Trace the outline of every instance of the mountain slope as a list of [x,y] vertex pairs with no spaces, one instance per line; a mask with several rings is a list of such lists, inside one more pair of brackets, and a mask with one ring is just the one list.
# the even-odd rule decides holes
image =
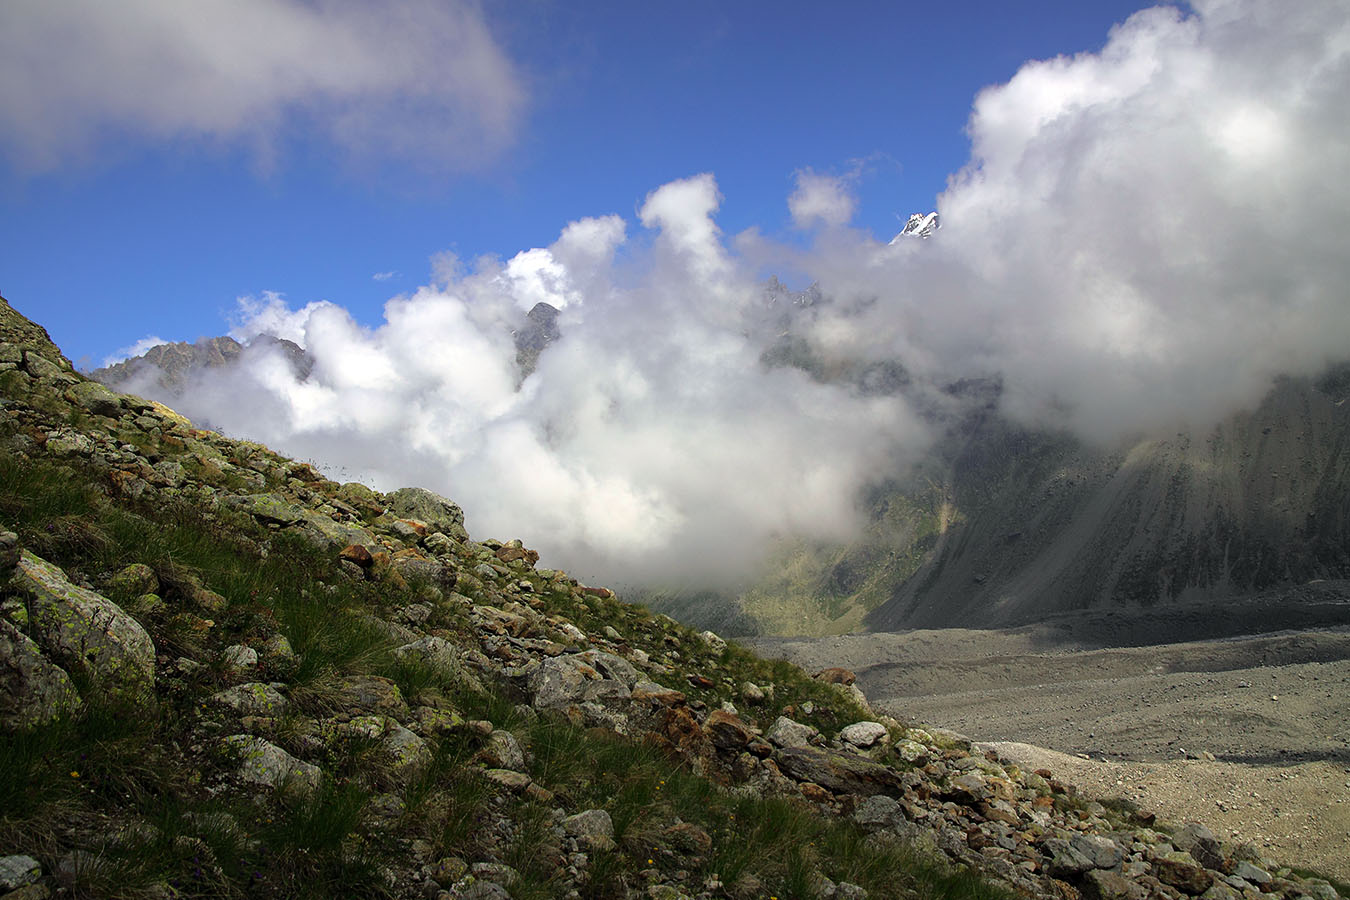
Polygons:
[[1230,417],[1207,434],[1181,433],[1111,452],[1089,448],[1068,437],[1018,428],[989,411],[947,447],[952,454],[947,488],[959,518],[938,539],[927,562],[866,619],[871,628],[935,627],[957,623],[979,626],[1024,623],[1063,611],[1123,606],[1138,607],[1180,600],[1210,599],[1350,573],[1350,410],[1330,384],[1282,378],[1254,411]]

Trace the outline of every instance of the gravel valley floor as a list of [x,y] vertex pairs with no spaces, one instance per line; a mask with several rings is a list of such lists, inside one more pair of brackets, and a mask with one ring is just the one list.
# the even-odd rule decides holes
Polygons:
[[[1271,857],[1322,871],[1350,883],[1350,627],[1344,620],[1350,605],[1333,601],[1311,620],[1302,609],[1294,621],[1273,608],[1262,620],[1280,631],[1165,643],[1168,636],[1191,638],[1198,630],[1179,623],[1207,615],[1197,608],[1145,619],[1114,614],[999,631],[953,629],[864,634],[815,639],[764,639],[754,642],[759,652],[787,657],[810,671],[831,665],[851,668],[873,705],[905,721],[942,726],[995,745],[1001,754],[1031,767],[1046,767],[1092,796],[1128,798],[1170,822],[1202,821],[1223,838],[1255,842]],[[1251,629],[1250,616],[1231,616],[1227,607],[1208,610],[1211,632]]]

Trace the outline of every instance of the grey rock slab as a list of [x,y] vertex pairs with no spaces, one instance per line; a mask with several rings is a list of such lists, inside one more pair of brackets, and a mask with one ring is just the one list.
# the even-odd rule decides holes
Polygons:
[[877,722],[865,721],[852,724],[842,729],[839,735],[840,740],[861,748],[868,748],[887,737],[888,732],[885,726]]
[[520,771],[525,769],[525,757],[518,741],[510,732],[499,730],[493,732],[486,741],[479,755],[490,767]]
[[11,855],[0,858],[0,891],[13,891],[25,885],[35,883],[41,875],[41,868],[37,860],[25,855]]
[[796,722],[784,716],[779,716],[765,735],[765,739],[776,746],[783,748],[796,748],[809,747],[813,738],[817,737],[818,733],[813,727]]
[[1198,823],[1190,823],[1173,833],[1171,843],[1179,849],[1189,852],[1191,856],[1208,868],[1220,868],[1223,863],[1223,856],[1219,841],[1208,828]]
[[389,718],[386,722],[386,732],[381,745],[390,772],[397,780],[405,781],[419,773],[432,761],[433,755],[426,742],[421,737]]
[[285,526],[293,525],[304,520],[306,510],[274,493],[261,493],[259,494],[229,495],[222,499],[227,507],[243,511],[263,521]]
[[1047,869],[1053,876],[1072,878],[1095,868],[1092,860],[1074,848],[1069,841],[1053,837],[1043,843],[1043,851],[1052,858]]
[[1145,900],[1149,892],[1145,887],[1116,873],[1102,869],[1090,870],[1084,877],[1081,889],[1085,900]]
[[68,674],[45,657],[33,641],[6,620],[0,618],[0,725],[20,731],[43,725],[77,709],[81,704],[81,699]]
[[783,773],[800,782],[811,782],[838,794],[871,795],[881,793],[900,795],[903,791],[900,775],[894,769],[861,756],[809,747],[781,748],[775,755],[775,760]]
[[448,577],[448,572],[445,566],[436,560],[413,557],[394,558],[391,564],[391,569],[404,578],[414,581],[428,582],[434,584],[454,580]]
[[57,456],[88,456],[94,452],[94,443],[87,435],[67,429],[62,429],[55,432],[50,432],[44,446],[48,453]]
[[35,378],[50,380],[60,380],[64,374],[61,368],[36,352],[30,350],[24,352],[24,368]]
[[1273,877],[1270,873],[1248,861],[1244,860],[1237,863],[1232,875],[1257,885],[1265,885],[1270,883]]
[[234,686],[212,695],[211,702],[233,709],[243,715],[252,715],[274,717],[284,715],[288,706],[288,700],[276,689],[283,685],[252,682]]
[[588,809],[563,819],[562,826],[567,834],[577,839],[579,844],[588,850],[595,851],[611,849],[615,846],[613,822],[608,812],[600,809]]
[[539,709],[557,708],[590,701],[627,700],[639,678],[636,670],[625,660],[617,656],[593,650],[544,659],[530,680],[534,706]]
[[1311,878],[1304,881],[1302,886],[1307,895],[1317,900],[1339,900],[1340,896],[1334,887],[1328,882],[1324,880]]
[[1201,900],[1239,900],[1242,896],[1239,892],[1227,884],[1220,882],[1216,880],[1201,896]]
[[1120,846],[1108,838],[1091,834],[1077,834],[1069,841],[1072,848],[1089,860],[1096,869],[1112,869],[1121,863],[1124,857],[1124,852]]
[[121,396],[101,384],[91,381],[83,381],[66,390],[67,399],[91,413],[102,416],[115,417],[121,414],[123,404]]
[[907,821],[902,806],[893,798],[879,794],[867,798],[854,809],[853,818],[861,826],[869,831],[890,828]]
[[393,651],[396,657],[403,659],[408,658],[420,660],[438,669],[448,672],[457,672],[461,670],[460,651],[457,646],[440,637],[430,636],[419,638],[399,646]]
[[301,521],[296,527],[298,532],[305,536],[312,544],[322,548],[340,548],[355,544],[366,545],[375,543],[374,536],[368,531],[355,525],[337,521],[330,516],[308,509],[302,509]]
[[153,690],[155,649],[151,638],[138,622],[110,600],[95,592],[72,584],[58,567],[24,550],[11,584],[29,597],[31,636],[46,652],[69,668],[77,668],[110,693],[133,697],[145,695]]
[[222,738],[222,744],[239,757],[238,775],[245,782],[278,789],[292,788],[308,792],[318,789],[321,778],[321,770],[316,766],[293,757],[283,749],[261,738],[244,734],[237,734]]

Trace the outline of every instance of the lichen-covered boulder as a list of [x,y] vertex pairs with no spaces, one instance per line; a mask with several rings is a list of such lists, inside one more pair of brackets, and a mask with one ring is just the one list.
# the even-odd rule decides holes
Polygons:
[[385,759],[386,771],[397,782],[407,781],[421,772],[431,763],[433,756],[431,749],[421,737],[392,719],[387,719],[386,730],[381,746]]
[[312,543],[323,548],[340,548],[355,544],[374,544],[374,538],[369,532],[357,526],[337,521],[330,517],[309,509],[301,509],[301,520],[296,528]]
[[399,489],[385,496],[390,513],[400,518],[416,520],[426,524],[431,531],[438,531],[460,540],[467,539],[462,509],[444,497],[422,488],[409,487]]
[[409,710],[400,690],[395,682],[381,676],[350,676],[340,680],[336,685],[335,700],[337,709],[353,715],[371,715],[392,716],[399,719],[407,718]]
[[66,390],[66,398],[73,403],[94,414],[110,417],[121,415],[123,407],[122,399],[119,395],[98,382],[90,381],[83,381]]
[[286,500],[274,493],[230,495],[223,499],[228,507],[245,512],[264,522],[285,526],[293,525],[304,520],[305,509]]
[[30,634],[49,656],[69,669],[77,669],[109,693],[131,698],[146,695],[154,689],[155,647],[150,637],[138,622],[109,599],[93,591],[72,584],[58,567],[25,550],[10,584],[29,597]]
[[44,657],[35,643],[6,620],[0,618],[0,728],[26,730],[43,725],[78,708],[82,702],[67,673]]
[[212,703],[231,709],[243,715],[275,717],[285,715],[289,705],[287,700],[278,690],[281,684],[269,684],[258,682],[251,682],[234,686],[216,693],[210,698]]
[[152,567],[142,563],[135,563],[124,568],[114,575],[107,585],[108,592],[116,597],[132,598],[151,593],[157,593],[160,588],[158,579]]
[[316,766],[294,757],[281,748],[261,738],[245,734],[237,734],[223,738],[222,743],[229,753],[236,755],[239,761],[238,776],[245,782],[278,789],[293,789],[305,792],[311,792],[319,787],[322,771]]

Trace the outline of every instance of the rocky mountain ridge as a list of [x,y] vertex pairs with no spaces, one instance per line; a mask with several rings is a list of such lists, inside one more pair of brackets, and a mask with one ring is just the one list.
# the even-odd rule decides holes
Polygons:
[[313,368],[313,360],[305,350],[293,342],[266,333],[257,335],[244,345],[230,337],[201,338],[194,342],[173,342],[153,346],[138,356],[91,371],[89,377],[116,389],[137,393],[178,395],[188,388],[195,376],[208,369],[240,365],[248,355],[255,356],[272,353],[280,354],[299,380],[304,380]]
[[[1085,800],[1048,772],[1027,772],[958,736],[875,713],[844,670],[826,669],[810,679],[788,664],[763,661],[711,633],[699,634],[545,567],[519,541],[472,540],[455,504],[415,487],[380,495],[356,483],[338,484],[263,447],[199,430],[168,408],[81,378],[38,327],[0,305],[0,460],[6,475],[0,510],[15,530],[0,535],[0,708],[7,741],[0,836],[0,896],[28,900],[55,895],[238,896],[295,893],[453,898],[618,896],[643,898],[985,896],[958,878],[969,869],[1024,897],[1338,900],[1337,888],[1217,839],[1199,824],[1168,833],[1139,812]],[[99,739],[71,747],[68,730],[93,719]],[[136,754],[109,759],[110,748],[135,738]]]

